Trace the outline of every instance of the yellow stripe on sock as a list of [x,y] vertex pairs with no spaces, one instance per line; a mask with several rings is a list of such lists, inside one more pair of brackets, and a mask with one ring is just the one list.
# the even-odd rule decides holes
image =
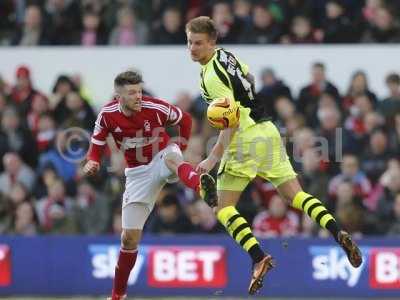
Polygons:
[[228,220],[233,216],[237,214],[239,214],[235,207],[233,206],[227,206],[219,211],[217,215],[218,220],[226,227],[227,225]]
[[233,235],[233,233],[239,226],[243,224],[247,224],[247,221],[242,217],[237,218],[229,227],[228,230],[231,235]]
[[239,232],[235,239],[236,239],[237,242],[240,242],[244,237],[246,235],[249,233],[252,233],[251,229],[248,227]]
[[249,239],[243,246],[244,249],[248,252],[252,246],[255,246],[253,245],[258,244],[258,242],[255,237],[253,237]]
[[311,206],[315,204],[320,204],[322,203],[318,200],[314,198],[310,200],[305,204],[304,209],[303,211],[307,213],[308,215],[308,211]]
[[294,207],[300,210],[304,210],[302,208],[302,203],[303,205],[304,200],[311,196],[310,194],[303,192],[305,191],[299,191],[294,198],[292,203],[293,207]]
[[321,218],[320,225],[324,228],[326,228],[327,223],[331,220],[334,220],[335,221],[334,217],[330,214],[328,214],[326,215]]
[[326,208],[325,207],[321,205],[322,206],[319,206],[312,210],[311,214],[311,218],[315,221],[316,221],[316,216],[317,218],[318,214],[324,211],[326,211]]

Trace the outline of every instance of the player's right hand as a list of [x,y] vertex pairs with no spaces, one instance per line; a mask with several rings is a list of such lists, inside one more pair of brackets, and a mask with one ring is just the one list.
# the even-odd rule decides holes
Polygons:
[[90,161],[87,161],[83,169],[84,174],[89,176],[93,175],[98,172],[100,168],[100,164],[97,162],[93,160],[88,160]]
[[216,163],[217,162],[210,158],[206,158],[206,159],[199,163],[196,168],[195,171],[201,174],[210,172],[214,167]]

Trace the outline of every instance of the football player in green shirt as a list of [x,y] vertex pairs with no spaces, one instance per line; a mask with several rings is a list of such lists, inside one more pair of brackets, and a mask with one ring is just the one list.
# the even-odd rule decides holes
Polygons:
[[335,219],[318,199],[302,190],[285,150],[278,130],[272,122],[264,118],[261,108],[255,98],[254,87],[254,78],[249,72],[249,67],[230,52],[216,46],[217,32],[214,22],[208,17],[201,16],[193,19],[187,23],[186,30],[188,47],[192,60],[201,64],[201,76],[200,87],[203,99],[208,103],[214,99],[224,97],[232,99],[240,104],[240,123],[238,128],[228,128],[220,131],[218,139],[209,156],[198,165],[198,170],[202,172],[209,172],[220,161],[217,179],[218,203],[208,203],[215,211],[218,219],[224,226],[233,239],[249,254],[253,262],[252,276],[249,287],[249,293],[254,294],[262,287],[264,275],[273,267],[272,257],[261,249],[259,243],[252,233],[250,226],[235,208],[242,192],[251,180],[259,176],[271,182],[285,201],[290,205],[303,211],[322,227],[327,229],[339,245],[344,249],[351,264],[355,267],[361,266],[362,260],[361,252],[348,233],[340,229]]

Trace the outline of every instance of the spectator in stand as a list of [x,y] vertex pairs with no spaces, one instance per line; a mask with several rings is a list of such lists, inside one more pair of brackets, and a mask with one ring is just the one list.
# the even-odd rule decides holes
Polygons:
[[40,7],[36,5],[29,5],[25,10],[25,14],[23,26],[16,31],[15,35],[12,39],[11,44],[18,46],[31,46],[46,45],[50,43],[48,35],[46,31],[46,27],[42,19],[42,12]]
[[33,203],[30,201],[24,201],[16,207],[13,219],[13,224],[12,233],[17,235],[26,236],[36,236],[39,232],[39,225],[38,218],[35,211]]
[[0,234],[3,235],[10,233],[12,229],[13,218],[13,209],[12,205],[9,200],[7,202],[6,196],[1,193],[0,194]]
[[294,212],[288,209],[287,204],[282,200],[280,196],[274,195],[271,199],[269,205],[269,209],[258,214],[255,218],[253,222],[253,229],[254,235],[260,238],[274,237],[279,236],[292,236],[296,235],[299,231],[300,225],[299,220],[299,216]]
[[346,95],[343,99],[343,103],[342,107],[346,112],[349,111],[354,104],[354,100],[358,95],[363,94],[367,95],[374,105],[374,107],[377,103],[377,97],[369,88],[367,77],[365,72],[361,70],[357,70],[359,71],[354,72],[352,76],[349,88]]
[[56,125],[54,119],[51,115],[46,113],[47,114],[43,114],[39,117],[37,129],[35,137],[36,137],[36,146],[38,150],[39,154],[48,150],[51,145],[52,142],[56,135]]
[[39,93],[37,90],[35,90],[32,83],[30,71],[28,67],[22,65],[17,68],[16,73],[16,83],[11,92],[11,98],[15,104],[22,117],[26,117],[28,112],[30,109],[32,100],[35,95]]
[[367,0],[365,1],[365,5],[362,9],[362,14],[365,20],[370,23],[373,23],[376,18],[377,18],[377,14],[378,10],[384,6],[384,0]]
[[26,187],[28,191],[32,190],[35,180],[35,173],[28,166],[23,163],[17,153],[10,152],[5,154],[2,158],[4,168],[4,172],[0,174],[0,192],[8,196],[14,185],[18,183],[22,183]]
[[323,43],[347,43],[356,42],[356,38],[353,29],[352,24],[347,14],[346,8],[342,0],[327,0],[325,6],[325,18],[322,25],[323,39]]
[[183,26],[181,13],[176,7],[170,7],[164,11],[161,25],[152,32],[151,37],[151,43],[159,45],[164,44],[185,44],[186,38]]
[[[289,120],[295,116],[296,112],[296,108],[294,103],[288,97],[284,96],[278,96],[275,100],[273,109],[275,110],[269,116],[273,117],[279,128],[285,130],[285,125]],[[273,114],[276,113],[276,115]]]
[[[4,156],[6,152],[14,152],[18,153],[25,163],[27,163],[30,167],[35,168],[37,163],[37,151],[33,136],[30,131],[24,128],[16,111],[14,107],[7,107],[3,112],[1,117],[0,140],[0,157]],[[0,172],[3,166],[0,165]]]
[[371,133],[369,139],[369,145],[364,151],[361,161],[361,168],[365,173],[373,185],[377,182],[386,169],[388,160],[393,156],[390,152],[388,137],[386,132],[381,128],[375,128]]
[[51,27],[51,45],[70,45],[75,44],[77,39],[79,39],[79,35],[81,24],[82,14],[79,3],[78,1],[58,0],[47,0],[45,5],[46,11],[49,17],[49,27]]
[[8,98],[11,93],[11,87],[2,77],[0,73],[0,96],[6,98],[3,100],[7,102],[9,100]]
[[390,146],[391,150],[395,156],[400,157],[400,113],[399,113],[395,115],[394,120],[394,125],[390,132],[389,133],[389,137]]
[[85,234],[101,234],[106,232],[106,228],[108,224],[109,217],[110,206],[106,198],[103,194],[99,192],[89,183],[85,181],[80,181],[77,188],[76,203],[77,208],[76,214],[79,231]]
[[187,213],[189,218],[191,222],[194,227],[194,231],[200,233],[220,233],[224,232],[224,228],[222,226],[217,220],[213,212],[205,202],[201,200],[196,200],[188,205],[187,209]]
[[389,91],[389,96],[379,103],[379,110],[388,121],[388,125],[392,125],[394,120],[393,119],[395,115],[400,113],[400,75],[397,73],[390,73],[386,78],[386,84]]
[[54,86],[52,90],[52,94],[50,97],[50,105],[53,110],[58,104],[64,100],[64,102],[65,102],[67,94],[73,91],[77,91],[78,89],[71,79],[71,78],[64,74],[59,76],[58,77]]
[[369,22],[365,31],[362,37],[361,41],[365,43],[395,43],[400,41],[400,30],[398,25],[392,13],[388,7],[380,7],[377,8],[375,17]]
[[305,152],[316,147],[316,143],[317,139],[316,134],[311,128],[307,127],[302,127],[294,132],[292,140],[293,140],[293,151],[289,152],[294,154],[289,156],[293,159],[294,170],[301,169],[302,158]]
[[281,43],[288,44],[307,44],[316,43],[320,42],[315,34],[312,26],[311,21],[307,16],[302,15],[298,15],[293,18],[290,27],[290,31],[288,35],[284,35],[281,39]]
[[370,194],[371,190],[371,184],[365,174],[360,170],[359,163],[357,156],[350,154],[345,154],[342,161],[341,166],[341,172],[330,180],[328,187],[328,191],[331,198],[336,199],[337,193],[337,189],[340,183],[347,181],[352,182],[353,185],[354,195],[362,198],[366,197]]
[[76,92],[71,92],[67,94],[65,101],[60,102],[55,109],[55,117],[58,124],[62,127],[79,127],[84,129],[88,131],[92,131],[93,125],[96,119],[95,113],[89,104],[83,100],[81,96]]
[[111,45],[126,46],[146,44],[147,42],[147,36],[148,34],[146,26],[137,20],[135,15],[135,11],[128,7],[124,7],[118,10],[117,22],[119,23],[115,26],[111,32],[108,43]]
[[193,232],[194,228],[190,221],[186,216],[183,211],[178,199],[175,195],[171,194],[167,194],[162,200],[160,204],[158,205],[156,213],[153,218],[149,222],[149,231],[153,233],[163,234],[184,233],[189,233]]
[[36,204],[36,210],[41,228],[44,232],[54,234],[73,234],[77,233],[76,213],[76,205],[72,199],[66,196],[65,191],[65,186],[61,180],[56,180],[53,185],[49,187],[48,195],[41,199]]
[[362,236],[364,224],[364,210],[362,206],[362,200],[355,198],[353,189],[352,188],[352,183],[344,181],[338,185],[337,190],[337,194],[335,214],[338,222],[344,228],[352,234],[359,237]]
[[122,219],[121,208],[117,207],[113,212],[112,218],[111,233],[116,235],[119,236],[121,235],[122,231]]
[[40,118],[42,115],[50,112],[50,109],[49,102],[46,96],[38,93],[33,97],[31,107],[29,113],[28,111],[27,120],[27,124],[33,136],[36,136],[39,129],[39,122]]
[[49,165],[43,167],[42,169],[37,172],[37,176],[34,188],[33,194],[36,199],[40,199],[46,196],[47,195],[50,188],[59,178],[56,170],[51,164],[47,164]]
[[373,112],[369,112],[364,116],[363,121],[365,128],[367,134],[371,134],[374,129],[379,128],[385,127],[385,120],[383,116],[379,113],[376,111],[371,111]]
[[367,130],[365,122],[365,119],[368,114],[374,111],[372,100],[365,94],[360,94],[354,97],[354,104],[350,108],[350,113],[346,120],[345,119],[344,125],[345,129],[349,131],[351,135],[353,140],[358,141],[360,147],[366,146],[368,138],[367,134]]
[[233,12],[235,17],[245,26],[250,24],[251,22],[251,13],[253,6],[253,4],[251,0],[234,0],[233,3]]
[[9,40],[11,36],[14,32],[16,25],[20,22],[23,17],[16,10],[14,1],[10,0],[0,1],[0,44],[8,45],[10,41]]
[[399,192],[396,196],[395,201],[393,207],[394,221],[390,226],[389,230],[388,230],[387,234],[393,236],[400,236],[400,194]]
[[100,15],[91,9],[86,11],[85,11],[82,17],[83,30],[82,31],[79,39],[78,44],[84,46],[90,46],[103,45],[107,44],[108,38],[104,28],[101,22]]
[[400,191],[400,167],[398,163],[389,165],[387,169],[381,177],[379,183],[381,187],[381,193],[378,199],[377,205],[375,213],[378,218],[383,225],[383,232],[387,232],[391,224],[395,221],[394,210],[393,211],[396,196]]
[[72,140],[68,140],[75,134],[75,131],[71,131],[59,130],[57,133],[52,145],[48,151],[42,153],[39,157],[39,167],[38,171],[41,172],[43,168],[47,167],[50,165],[54,167],[58,175],[68,184],[73,185],[75,177],[77,173],[77,169],[79,161],[83,158],[85,154],[83,149],[73,149],[71,144]]
[[5,200],[5,201],[9,202],[14,211],[17,206],[22,203],[26,201],[31,201],[30,193],[29,192],[23,183],[19,182],[16,182],[16,183],[12,185],[8,194]]
[[330,210],[331,208],[328,202],[327,191],[326,187],[327,187],[329,180],[328,174],[321,167],[321,160],[320,156],[315,149],[307,149],[304,153],[302,158],[301,171],[299,174],[299,178],[305,190],[309,191],[313,195],[314,195],[324,203]]
[[322,169],[326,171],[329,175],[337,174],[339,170],[338,163],[341,157],[339,151],[342,151],[341,147],[345,148],[348,145],[343,145],[343,141],[349,141],[349,133],[345,130],[341,130],[341,113],[336,106],[330,107],[322,107],[318,109],[317,114],[319,121],[320,125],[316,132],[318,137],[320,140],[320,145],[322,153],[321,158],[321,164]]
[[[332,83],[327,80],[326,75],[325,64],[317,62],[312,65],[311,73],[312,77],[312,82],[308,85],[301,89],[299,97],[297,103],[297,107],[298,111],[304,114],[307,121],[311,122],[315,121],[315,117],[317,109],[318,104],[318,100],[322,93],[328,93],[332,95],[336,100],[339,104],[340,98],[339,93],[336,87]],[[314,124],[308,124],[311,125],[316,125]]]
[[234,16],[231,4],[227,1],[216,1],[212,7],[211,17],[215,23],[218,33],[218,39],[219,43],[224,44],[233,44],[238,42],[241,34],[242,26],[243,26],[240,20]]
[[269,68],[262,69],[261,78],[262,85],[256,96],[260,100],[261,100],[266,111],[272,118],[276,119],[277,115],[276,109],[274,108],[276,99],[282,96],[290,100],[292,100],[291,90],[283,81],[277,78],[274,71]]
[[265,4],[256,4],[253,9],[253,14],[252,23],[244,29],[240,39],[240,43],[249,44],[272,44],[279,43],[281,37],[283,33],[283,30],[280,24],[275,21],[273,16]]

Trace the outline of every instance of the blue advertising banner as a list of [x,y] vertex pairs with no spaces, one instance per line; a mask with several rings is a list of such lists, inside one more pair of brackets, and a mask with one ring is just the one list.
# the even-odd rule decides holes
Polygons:
[[[400,239],[365,239],[359,241],[365,261],[360,268],[356,269],[349,264],[343,251],[332,240],[292,238],[294,239],[270,239],[262,241],[262,246],[275,258],[277,266],[266,277],[260,296],[291,297],[387,297],[400,298]],[[11,295],[105,295],[110,293],[115,266],[119,251],[119,239],[115,237],[39,237],[29,238],[0,236],[0,296]],[[129,279],[128,294],[132,296],[211,296],[215,295],[230,296],[246,296],[251,272],[251,262],[247,255],[226,235],[190,236],[181,236],[145,236],[139,251],[138,259]]]

